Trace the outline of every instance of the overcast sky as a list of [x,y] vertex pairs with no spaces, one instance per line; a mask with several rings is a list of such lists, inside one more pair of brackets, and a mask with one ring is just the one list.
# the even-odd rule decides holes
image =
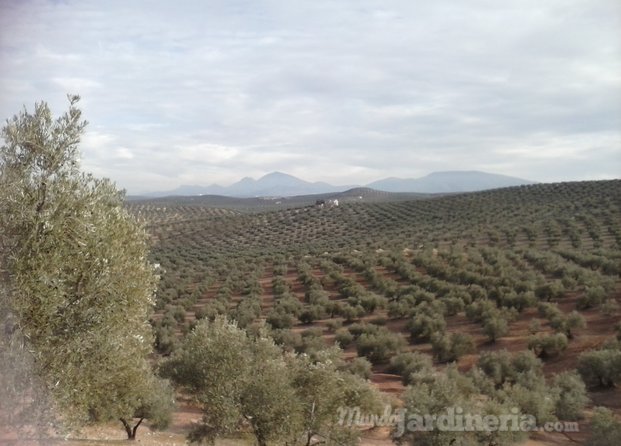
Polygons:
[[80,93],[83,111],[90,123],[81,145],[83,167],[99,176],[108,176],[131,193],[170,189],[182,184],[229,184],[245,176],[256,177],[278,169],[307,180],[346,184],[363,184],[386,176],[415,177],[442,170],[480,170],[542,181],[621,178],[621,2],[617,0],[456,0],[452,1],[282,0],[109,1],[89,0],[0,0],[0,118],[4,119],[44,99],[58,115],[66,109],[65,93]]

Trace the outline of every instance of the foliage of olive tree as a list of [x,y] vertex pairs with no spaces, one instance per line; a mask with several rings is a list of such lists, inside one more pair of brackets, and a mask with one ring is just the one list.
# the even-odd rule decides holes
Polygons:
[[534,335],[529,337],[528,342],[528,348],[534,352],[539,358],[551,358],[559,355],[567,348],[568,344],[567,336],[563,333],[554,333],[556,334],[544,335]]
[[554,377],[553,385],[559,389],[559,398],[556,403],[555,413],[558,418],[564,420],[577,420],[582,418],[583,410],[589,400],[586,390],[586,387],[579,374],[574,371],[560,373]]
[[241,399],[249,380],[252,361],[250,344],[246,332],[222,317],[216,317],[215,321],[201,320],[193,331],[189,334],[164,368],[164,373],[190,392],[203,409],[202,423],[190,433],[190,439],[197,440],[205,438],[211,441],[220,436],[236,431],[243,418]]
[[471,335],[463,333],[457,333],[443,334],[437,333],[431,336],[431,340],[432,350],[436,359],[442,363],[447,362],[456,361],[463,355],[474,352],[475,346],[474,341]]
[[370,379],[372,375],[372,365],[370,361],[363,357],[356,357],[350,362],[345,366],[341,368],[347,371],[364,379]]
[[362,414],[378,414],[383,409],[378,391],[363,379],[348,372],[340,371],[336,358],[341,352],[337,350],[327,350],[319,353],[315,359],[305,355],[298,357],[292,364],[295,371],[294,381],[297,392],[297,397],[303,411],[303,439],[302,444],[309,446],[318,440],[323,444],[336,446],[341,445],[358,445],[360,430],[355,426],[340,425],[339,408],[359,408]]
[[[31,353],[32,373],[42,384],[64,422],[77,426],[96,421],[120,420],[129,428],[128,437],[135,437],[135,426],[131,426],[134,415],[140,420],[154,413],[151,403],[171,408],[172,396],[166,384],[154,377],[147,356],[152,352],[153,336],[149,321],[157,277],[151,264],[147,261],[148,249],[146,233],[133,217],[123,209],[123,196],[109,180],[96,178],[79,170],[78,143],[86,125],[77,106],[78,96],[70,96],[70,109],[54,121],[47,103],[37,103],[33,113],[24,110],[8,121],[1,133],[5,143],[0,150],[0,242],[2,280],[6,292],[2,296],[3,318],[11,320],[11,328],[5,331],[9,338],[24,338],[23,348]],[[165,424],[166,415],[159,412],[157,424]],[[153,392],[165,392],[156,398]]]
[[294,374],[282,352],[269,338],[262,336],[250,340],[250,353],[252,361],[252,367],[242,391],[240,403],[243,411],[244,418],[250,425],[259,445],[264,446],[269,442],[283,439],[291,441],[297,437],[300,429],[302,412],[298,404],[296,390],[293,385]]
[[421,313],[414,316],[408,323],[407,327],[413,340],[419,340],[423,341],[430,340],[434,333],[443,333],[446,328],[446,322],[441,314],[432,315],[424,313]]
[[591,427],[592,431],[591,435],[586,441],[587,446],[608,446],[621,444],[621,422],[615,417],[613,412],[606,408],[602,407],[597,407],[592,420]]
[[379,410],[379,398],[376,391],[364,380],[340,367],[340,350],[314,352],[312,357],[308,355],[295,355],[286,353],[261,331],[254,337],[222,317],[217,317],[214,321],[202,320],[185,339],[180,347],[164,367],[164,372],[193,395],[203,412],[202,422],[190,433],[190,440],[214,442],[216,438],[242,430],[246,425],[250,427],[260,446],[273,442],[293,444],[310,444],[319,436],[325,444],[354,444],[358,434],[354,427],[340,425],[338,408],[346,406],[359,407],[366,412]]
[[467,429],[463,430],[453,429],[442,429],[439,423],[425,421],[425,416],[437,417],[454,413],[462,413],[474,417],[484,417],[488,415],[498,415],[502,413],[509,413],[513,405],[512,401],[502,401],[495,399],[481,399],[478,390],[470,378],[459,373],[456,369],[449,367],[445,372],[436,372],[428,371],[428,377],[408,387],[403,395],[404,405],[409,418],[403,426],[398,426],[393,434],[400,445],[433,446],[460,444],[469,446],[498,444],[509,445],[524,439],[525,433],[510,430],[504,431],[499,430],[495,432],[483,429]]
[[363,333],[356,341],[357,347],[357,351],[360,356],[366,356],[373,364],[385,363],[393,356],[399,353],[405,346],[405,341],[401,335],[396,333],[391,332],[382,326],[376,333]]
[[621,382],[621,350],[611,348],[598,350],[588,351],[581,354],[578,359],[578,370],[584,381],[588,386],[593,388],[598,387],[607,388],[612,387]]
[[523,413],[532,415],[539,424],[555,420],[557,416],[569,419],[578,417],[586,401],[585,396],[584,385],[578,376],[574,374],[559,374],[553,382],[547,382],[543,373],[542,362],[532,351],[524,351],[513,355],[505,350],[483,353],[477,364],[469,373],[481,393],[491,398],[518,408]]
[[499,315],[495,315],[486,319],[483,324],[483,332],[488,338],[491,342],[496,342],[498,338],[506,335],[509,331],[509,327],[506,319]]
[[391,358],[390,363],[390,371],[397,374],[401,375],[403,384],[405,385],[410,384],[413,379],[413,375],[422,372],[428,373],[432,368],[432,361],[429,355],[418,352],[405,352]]

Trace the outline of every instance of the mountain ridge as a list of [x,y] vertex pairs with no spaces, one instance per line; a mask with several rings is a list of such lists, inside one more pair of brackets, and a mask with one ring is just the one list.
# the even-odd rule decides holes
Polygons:
[[208,186],[190,185],[183,185],[170,191],[154,192],[140,195],[146,197],[183,196],[202,195],[220,195],[234,197],[281,197],[342,192],[357,187],[366,187],[385,192],[431,193],[447,193],[470,192],[522,185],[535,184],[535,182],[515,177],[478,171],[448,171],[434,172],[419,178],[404,178],[390,177],[382,179],[363,185],[347,185],[337,186],[324,182],[310,182],[282,172],[275,171],[256,179],[245,177],[229,186],[214,184]]
[[535,182],[515,177],[504,175],[472,170],[467,171],[447,171],[433,172],[425,176],[418,178],[409,178],[405,179],[392,177],[376,181],[368,184],[367,186],[372,188],[389,192],[445,193],[471,192],[522,185],[535,184]]

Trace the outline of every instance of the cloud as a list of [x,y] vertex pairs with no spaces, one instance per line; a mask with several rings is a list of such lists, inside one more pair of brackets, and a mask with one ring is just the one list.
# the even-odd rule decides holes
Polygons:
[[618,23],[621,6],[616,0],[522,1],[454,0],[422,3],[403,0],[286,2],[281,0],[239,1],[128,2],[66,1],[27,0],[0,4],[0,114],[7,117],[39,100],[46,100],[59,113],[66,108],[65,92],[82,93],[84,114],[91,123],[83,145],[83,166],[114,179],[133,192],[171,187],[187,181],[229,183],[242,177],[281,170],[312,180],[327,180],[337,183],[364,183],[385,176],[418,176],[435,170],[483,169],[545,181],[621,176],[621,33]]
[[86,94],[90,93],[93,89],[102,87],[101,83],[94,80],[76,77],[55,77],[50,80],[61,89],[68,92],[80,92],[80,94]]
[[115,152],[116,158],[124,160],[130,160],[134,158],[134,155],[131,150],[125,147],[119,147]]
[[235,148],[221,145],[216,145],[204,143],[197,144],[176,146],[174,149],[179,158],[186,161],[194,162],[219,164],[234,158],[239,154],[239,150]]

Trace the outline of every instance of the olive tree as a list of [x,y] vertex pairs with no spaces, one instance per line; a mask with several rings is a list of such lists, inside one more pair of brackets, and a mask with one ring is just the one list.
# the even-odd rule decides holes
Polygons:
[[391,358],[389,371],[398,374],[402,377],[402,381],[404,385],[410,384],[413,379],[413,375],[422,372],[430,372],[432,369],[432,361],[430,356],[419,352],[405,352]]
[[447,362],[456,361],[463,355],[471,353],[475,350],[475,344],[472,336],[464,333],[454,333],[446,334],[435,333],[431,338],[432,351],[437,360],[442,363]]
[[302,411],[296,398],[296,390],[293,384],[294,374],[282,352],[269,338],[262,336],[250,340],[250,350],[252,361],[252,367],[246,383],[241,394],[242,415],[251,427],[259,446],[266,446],[269,442],[281,440],[292,440],[298,437],[302,421]]
[[[131,425],[135,415],[140,420],[152,413],[150,403],[162,402],[167,408],[171,406],[172,396],[168,387],[154,376],[148,358],[153,346],[153,334],[149,323],[157,280],[154,267],[148,262],[147,233],[123,207],[124,196],[110,180],[96,178],[80,171],[78,145],[86,125],[77,106],[80,97],[70,96],[70,109],[54,121],[47,103],[37,103],[33,114],[25,110],[7,121],[1,133],[5,143],[0,149],[0,258],[3,286],[8,291],[2,294],[2,317],[13,322],[7,336],[24,338],[23,349],[31,354],[32,373],[42,384],[65,423],[75,426],[97,421],[122,420],[124,425]],[[131,432],[130,439],[135,437],[135,426],[131,426]],[[159,391],[166,393],[155,398],[153,393]]]
[[597,407],[591,422],[591,428],[592,432],[586,443],[589,446],[606,446],[617,445],[621,443],[621,423],[615,416],[613,412],[606,408],[602,407]]
[[303,411],[303,439],[302,444],[306,446],[319,443],[328,445],[341,446],[357,445],[359,441],[360,429],[356,426],[343,425],[339,416],[339,409],[348,408],[358,408],[363,414],[380,414],[383,408],[378,391],[364,379],[360,377],[343,370],[339,370],[337,357],[341,354],[339,349],[320,351],[315,359],[305,355],[297,357],[292,363],[297,399]]
[[347,406],[358,407],[368,412],[380,410],[378,394],[367,381],[340,368],[340,349],[317,351],[312,356],[286,353],[267,336],[263,327],[253,337],[222,316],[212,321],[201,320],[163,368],[164,373],[192,394],[203,411],[202,420],[188,437],[192,441],[207,441],[213,443],[217,438],[240,431],[245,424],[250,426],[260,446],[271,444],[309,444],[318,436],[327,444],[353,444],[357,435],[355,428],[338,424],[338,408]]
[[555,376],[553,382],[554,387],[559,389],[559,397],[556,403],[555,413],[558,418],[564,420],[577,420],[582,418],[583,410],[589,400],[586,390],[586,387],[579,374],[574,371],[566,371]]
[[562,333],[557,333],[555,334],[535,335],[529,337],[528,344],[528,348],[534,352],[539,358],[551,358],[559,355],[567,348],[568,340],[566,335]]
[[503,402],[493,399],[482,399],[471,379],[461,374],[455,368],[449,367],[443,372],[429,371],[426,378],[407,387],[402,397],[407,416],[404,421],[395,428],[393,436],[399,444],[422,446],[457,445],[486,445],[497,444],[510,445],[524,439],[525,433],[509,430],[489,430],[482,428],[450,429],[442,428],[445,424],[436,421],[442,416],[459,411],[470,415],[475,419],[479,417],[483,419],[486,415],[497,415],[510,412],[512,405],[511,401]]
[[499,314],[496,314],[485,319],[483,323],[483,331],[484,333],[492,343],[496,342],[499,338],[506,335],[509,331],[509,327],[506,319]]
[[621,351],[614,349],[600,349],[581,353],[578,359],[578,371],[587,385],[592,388],[600,387],[605,388],[610,388],[621,382]]
[[242,419],[241,399],[250,376],[251,358],[251,350],[246,332],[240,329],[223,317],[219,316],[212,322],[202,319],[194,329],[184,340],[180,347],[163,367],[164,374],[191,393],[202,409],[203,415],[201,422],[190,434],[190,439],[195,440],[207,439],[211,441],[220,436],[236,431]]

